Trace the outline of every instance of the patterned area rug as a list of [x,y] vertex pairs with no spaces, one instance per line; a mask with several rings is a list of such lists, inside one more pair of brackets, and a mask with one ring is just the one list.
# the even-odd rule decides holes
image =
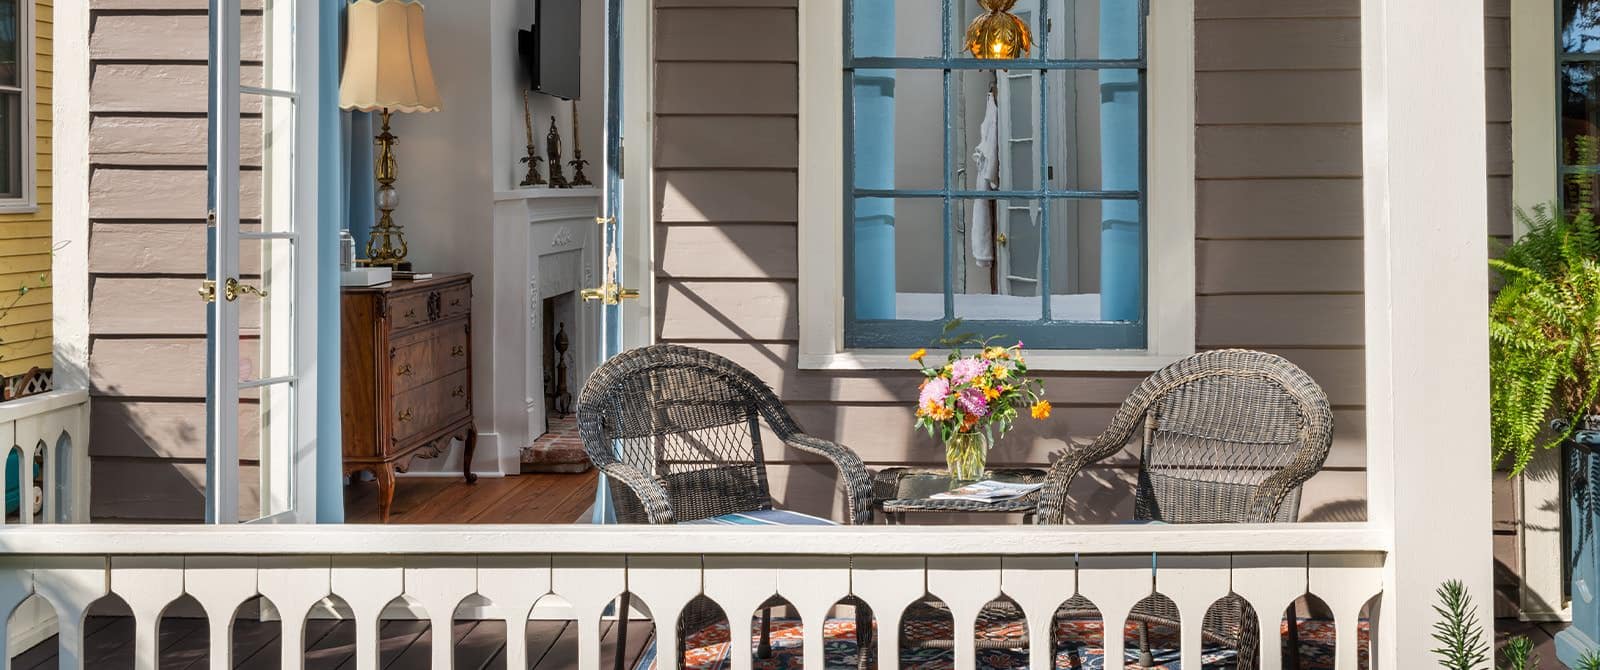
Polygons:
[[[1057,621],[1056,668],[1099,670],[1104,668],[1102,624],[1097,621]],[[731,667],[729,627],[719,622],[690,636],[685,655],[685,670],[726,670]],[[802,629],[798,619],[777,618],[772,621],[772,657],[753,661],[756,670],[800,670],[802,666]],[[1300,625],[1302,670],[1332,670],[1334,663],[1334,634],[1332,621],[1302,618]],[[858,662],[854,619],[830,619],[824,624],[826,668],[837,670],[853,670]],[[1182,670],[1178,657],[1178,631],[1175,627],[1152,626],[1149,633],[1156,670]],[[900,666],[913,670],[949,670],[955,666],[951,649],[902,648]],[[1027,650],[1019,649],[979,649],[976,658],[978,668],[1028,668]],[[948,620],[922,619],[906,622],[907,634],[913,640],[951,639]],[[992,640],[1020,639],[1023,633],[1022,622],[981,627],[979,637]],[[1206,647],[1202,656],[1203,670],[1234,667],[1232,649]],[[1368,622],[1362,619],[1359,631],[1360,667],[1367,668]],[[640,658],[635,670],[655,670],[655,653],[648,652]],[[1131,624],[1124,630],[1128,640],[1137,640],[1137,625]],[[1138,660],[1138,651],[1130,651],[1126,657],[1130,665]],[[759,638],[753,632],[751,650]]]

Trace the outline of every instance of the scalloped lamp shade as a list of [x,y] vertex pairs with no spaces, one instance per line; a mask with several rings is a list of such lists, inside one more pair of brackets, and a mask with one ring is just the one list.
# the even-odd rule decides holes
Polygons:
[[364,111],[433,112],[441,108],[427,49],[424,27],[424,10],[420,2],[409,0],[357,0],[348,7],[348,33],[343,76],[340,85],[340,108]]

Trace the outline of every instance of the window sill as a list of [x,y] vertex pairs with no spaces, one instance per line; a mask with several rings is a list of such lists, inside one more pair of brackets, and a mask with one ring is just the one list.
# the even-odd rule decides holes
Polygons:
[[[1182,358],[1187,354],[1156,353],[1143,350],[1062,351],[1033,350],[1027,353],[1028,368],[1035,371],[1080,372],[1152,372]],[[913,371],[915,367],[908,358],[914,350],[874,349],[845,351],[831,354],[821,353],[802,353],[799,358],[799,368],[807,370],[854,371],[867,370],[896,370]],[[930,351],[929,357],[934,359],[942,358],[942,353]]]
[[33,202],[17,201],[0,201],[0,214],[33,214],[39,212],[40,208],[38,204]]

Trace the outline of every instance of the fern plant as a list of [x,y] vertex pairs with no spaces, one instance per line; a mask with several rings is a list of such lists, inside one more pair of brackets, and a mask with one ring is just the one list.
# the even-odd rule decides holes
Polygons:
[[1440,603],[1433,605],[1440,618],[1434,624],[1433,639],[1441,645],[1432,651],[1440,659],[1442,667],[1448,670],[1482,670],[1488,659],[1488,646],[1472,600],[1464,584],[1456,579],[1442,584],[1437,590]]
[[[1528,232],[1489,262],[1503,283],[1490,308],[1491,433],[1495,463],[1510,465],[1513,473],[1520,473],[1539,450],[1554,447],[1570,437],[1585,415],[1594,413],[1600,393],[1600,231],[1592,208],[1594,181],[1578,177],[1570,183],[1579,205],[1569,212],[1554,206],[1538,206],[1530,213],[1518,208],[1516,215]],[[1579,153],[1600,156],[1600,141],[1586,136],[1579,139]],[[1561,419],[1562,431],[1546,431],[1552,419]]]

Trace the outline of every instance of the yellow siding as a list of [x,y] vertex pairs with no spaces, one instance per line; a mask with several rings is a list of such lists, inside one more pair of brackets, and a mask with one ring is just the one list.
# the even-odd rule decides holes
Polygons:
[[[0,214],[0,307],[13,306],[0,324],[0,377],[19,374],[33,367],[49,367],[51,363],[51,292],[48,288],[51,263],[51,142],[52,36],[53,0],[35,0],[34,9],[36,172],[35,191],[39,209],[30,213]],[[29,287],[26,295],[19,294],[19,287]]]

